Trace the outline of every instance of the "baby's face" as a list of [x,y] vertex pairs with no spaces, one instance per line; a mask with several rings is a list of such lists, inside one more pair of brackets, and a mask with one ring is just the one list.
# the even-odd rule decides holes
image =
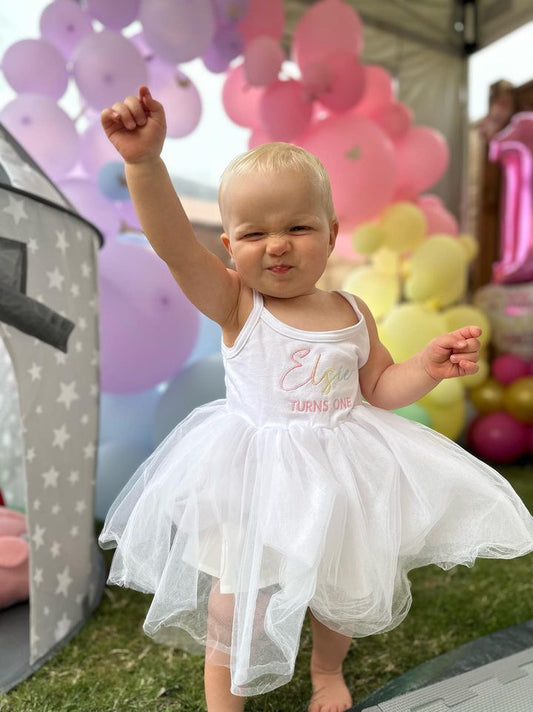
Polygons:
[[331,221],[326,209],[324,196],[316,182],[304,172],[281,171],[269,174],[255,173],[234,176],[224,191],[221,207],[223,220],[226,231],[222,236],[222,242],[233,258],[237,272],[246,285],[268,296],[286,298],[312,293],[318,280],[322,274],[334,245],[338,227],[337,223]]

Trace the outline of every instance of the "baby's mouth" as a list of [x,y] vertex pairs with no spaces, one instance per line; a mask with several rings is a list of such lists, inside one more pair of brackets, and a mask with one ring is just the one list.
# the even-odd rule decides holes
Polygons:
[[279,265],[275,265],[268,268],[268,270],[274,273],[275,274],[284,274],[291,270],[293,266],[281,264]]

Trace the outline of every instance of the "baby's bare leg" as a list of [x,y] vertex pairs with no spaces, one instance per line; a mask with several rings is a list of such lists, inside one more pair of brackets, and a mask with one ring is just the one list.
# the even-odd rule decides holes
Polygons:
[[342,672],[342,665],[350,646],[352,639],[333,631],[316,619],[309,608],[311,619],[313,646],[310,666],[313,694],[308,708],[308,712],[343,712],[353,706],[352,698],[344,680]]
[[[234,594],[220,594],[219,583],[217,579],[213,585],[210,595],[208,609],[208,644],[206,648],[206,653],[204,669],[204,682],[205,694],[208,712],[240,712],[244,711],[245,698],[233,695],[230,691],[231,682],[228,653],[214,647],[214,642],[230,649],[231,643],[231,634],[234,609]],[[210,640],[213,645],[208,645]]]

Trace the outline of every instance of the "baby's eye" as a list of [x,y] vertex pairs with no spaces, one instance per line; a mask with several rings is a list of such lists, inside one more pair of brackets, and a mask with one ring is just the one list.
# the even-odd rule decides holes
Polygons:
[[292,232],[297,231],[295,232],[302,231],[309,231],[311,228],[307,226],[302,225],[298,225],[291,228],[291,229]]
[[263,233],[259,232],[249,232],[251,233],[247,233],[242,237],[246,238],[257,239],[261,237]]

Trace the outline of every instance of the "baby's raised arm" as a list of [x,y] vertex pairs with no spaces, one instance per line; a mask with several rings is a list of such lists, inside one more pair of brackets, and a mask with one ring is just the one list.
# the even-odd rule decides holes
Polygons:
[[134,206],[144,232],[156,252],[167,264],[172,274],[189,300],[207,316],[223,326],[235,315],[240,291],[240,281],[235,271],[226,269],[222,262],[198,241],[187,216],[174,189],[167,170],[160,156],[166,132],[166,124],[163,106],[152,97],[147,87],[140,87],[138,97],[130,96],[101,112],[102,125],[109,139],[124,159],[126,180]]

